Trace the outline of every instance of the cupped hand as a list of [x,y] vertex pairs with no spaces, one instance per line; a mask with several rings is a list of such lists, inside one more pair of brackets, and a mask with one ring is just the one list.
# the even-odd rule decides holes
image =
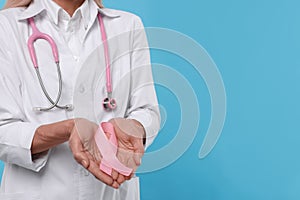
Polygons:
[[[144,154],[144,149],[143,140],[145,136],[145,131],[142,125],[137,121],[132,119],[119,118],[115,118],[108,121],[113,124],[118,143],[118,149],[117,156],[120,161],[121,162],[128,167],[132,168],[134,173],[138,167],[141,163],[141,159]],[[119,178],[129,178],[127,177],[122,177],[122,176]]]
[[127,177],[125,177],[114,170],[113,170],[111,175],[109,175],[100,170],[99,168],[102,156],[101,155],[95,141],[94,136],[98,128],[98,125],[88,120],[80,118],[74,120],[74,126],[71,132],[69,140],[69,145],[74,157],[76,161],[84,167],[91,173],[99,180],[106,184],[115,188],[118,188],[124,181],[130,179]]

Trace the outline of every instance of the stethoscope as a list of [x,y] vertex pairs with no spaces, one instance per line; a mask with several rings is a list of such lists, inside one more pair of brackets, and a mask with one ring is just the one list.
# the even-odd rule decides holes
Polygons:
[[[41,87],[44,94],[48,100],[52,104],[48,107],[34,107],[33,109],[36,111],[48,111],[56,107],[60,109],[68,110],[70,111],[74,109],[74,107],[72,104],[62,105],[64,106],[58,104],[61,97],[62,89],[62,77],[60,68],[58,52],[56,44],[52,38],[52,37],[47,34],[40,32],[37,28],[33,16],[27,20],[32,29],[32,34],[28,40],[28,47],[31,59],[34,67]],[[50,44],[55,62],[57,67],[57,73],[59,81],[59,87],[56,99],[54,100],[51,98],[45,87],[39,71],[39,68],[37,63],[37,59],[34,46],[34,42],[39,39],[45,39]],[[99,12],[97,16],[99,22],[101,35],[102,40],[104,48],[104,52],[106,67],[106,83],[107,97],[102,101],[103,107],[106,111],[110,111],[116,108],[117,104],[116,105],[116,100],[112,96],[112,86],[111,82],[110,63],[109,52],[108,47],[107,38],[102,17]]]

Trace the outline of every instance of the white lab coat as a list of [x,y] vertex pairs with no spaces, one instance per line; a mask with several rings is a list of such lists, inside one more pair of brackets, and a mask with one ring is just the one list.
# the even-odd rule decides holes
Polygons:
[[[0,103],[0,159],[5,162],[5,167],[0,190],[0,200],[98,200],[102,199],[123,200],[139,200],[139,185],[138,176],[125,183],[117,190],[113,189],[99,181],[74,160],[67,143],[62,144],[53,148],[48,152],[33,158],[30,149],[35,130],[41,125],[75,117],[84,117],[97,122],[106,121],[114,117],[123,117],[135,119],[142,123],[145,128],[147,136],[146,147],[151,144],[159,128],[159,112],[152,77],[149,54],[145,32],[137,29],[143,28],[141,21],[137,16],[126,12],[108,9],[94,9],[95,5],[93,1],[89,0],[90,15],[93,20],[87,27],[87,32],[80,39],[83,44],[79,59],[73,55],[53,23],[47,18],[45,9],[39,0],[32,3],[27,9],[21,8],[8,9],[0,12],[0,90],[1,94]],[[63,80],[63,93],[60,101],[61,105],[73,103],[75,107],[74,111],[68,111],[56,109],[48,112],[38,113],[33,111],[33,107],[50,105],[43,94],[33,67],[26,44],[31,31],[26,19],[34,15],[37,27],[53,37],[58,47]],[[112,112],[103,111],[101,101],[106,97],[104,56],[98,21],[96,15],[98,11],[102,13],[107,34],[109,39],[110,55],[112,62],[112,70],[113,96],[117,99],[118,108]],[[52,97],[56,96],[58,85],[55,64],[54,66],[51,50],[45,41],[37,41],[35,45],[41,72],[47,89]]]

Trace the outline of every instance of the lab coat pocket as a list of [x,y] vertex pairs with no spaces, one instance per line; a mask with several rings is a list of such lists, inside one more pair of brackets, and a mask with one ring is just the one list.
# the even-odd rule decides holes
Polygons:
[[0,199],[3,200],[40,200],[40,193],[38,192],[23,192],[21,193],[0,193]]

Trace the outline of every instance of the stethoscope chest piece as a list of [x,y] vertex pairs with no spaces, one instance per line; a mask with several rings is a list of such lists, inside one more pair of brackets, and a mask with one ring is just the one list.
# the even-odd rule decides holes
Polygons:
[[104,99],[103,102],[103,107],[106,111],[110,111],[115,109],[117,107],[116,100],[113,98],[108,97]]

